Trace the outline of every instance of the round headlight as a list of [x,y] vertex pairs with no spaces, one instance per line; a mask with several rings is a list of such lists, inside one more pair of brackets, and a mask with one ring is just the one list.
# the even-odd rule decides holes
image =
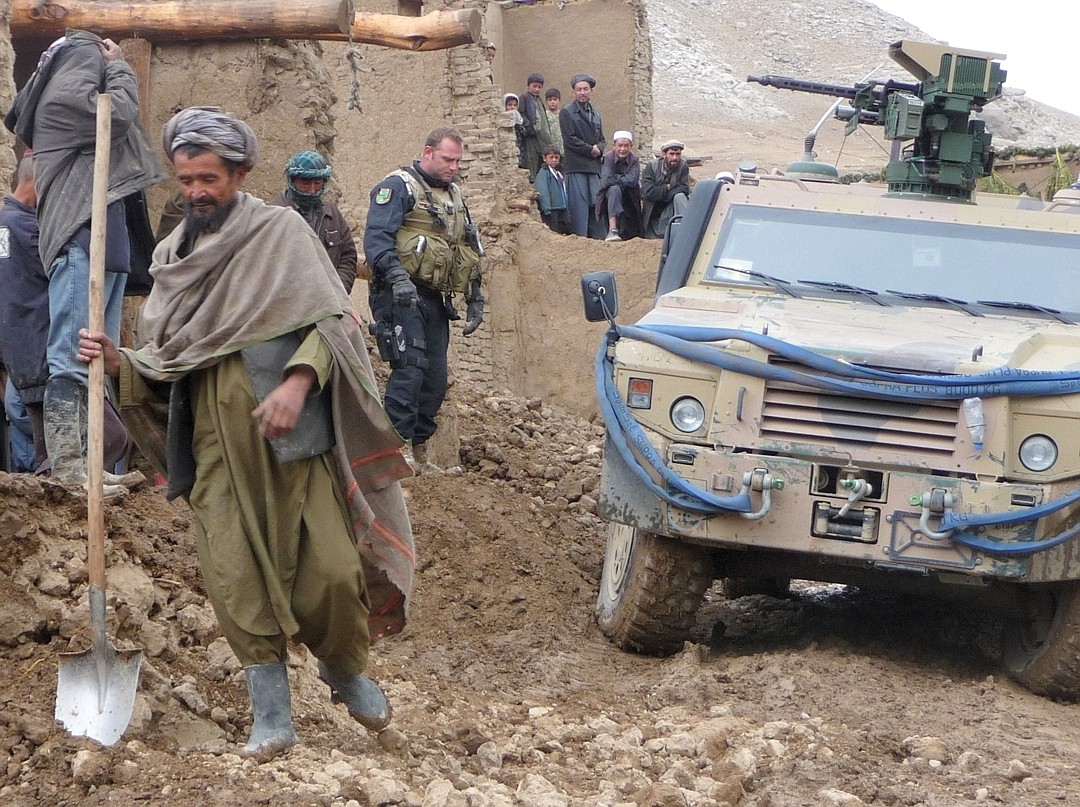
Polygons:
[[690,433],[698,431],[704,423],[705,417],[704,408],[700,402],[690,397],[679,398],[673,405],[670,414],[673,425],[681,432]]
[[1019,458],[1025,468],[1031,471],[1040,472],[1048,470],[1056,463],[1058,456],[1058,449],[1054,441],[1045,435],[1037,434],[1026,438],[1021,444],[1019,450]]

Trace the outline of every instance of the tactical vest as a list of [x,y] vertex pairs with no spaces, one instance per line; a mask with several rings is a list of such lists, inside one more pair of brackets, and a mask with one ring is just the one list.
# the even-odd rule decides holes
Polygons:
[[467,209],[459,188],[453,182],[446,188],[431,186],[410,169],[401,169],[390,174],[401,178],[414,202],[412,210],[407,213],[396,237],[396,245],[401,264],[414,280],[443,293],[455,293],[468,294],[472,282],[479,274],[479,256],[471,244],[468,229],[471,225]]

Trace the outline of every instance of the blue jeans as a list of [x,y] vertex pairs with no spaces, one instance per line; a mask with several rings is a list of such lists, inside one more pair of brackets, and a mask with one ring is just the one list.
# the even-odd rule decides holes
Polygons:
[[11,427],[9,433],[11,456],[10,471],[33,473],[37,467],[34,442],[29,417],[20,396],[9,378],[7,382],[4,398],[5,411]]
[[[66,378],[88,386],[88,367],[77,360],[79,329],[89,327],[89,258],[86,251],[73,239],[67,245],[64,252],[53,261],[49,275],[49,302],[50,324],[47,346],[47,360],[50,378]],[[122,302],[128,274],[106,272],[104,292],[105,310],[105,332],[115,343],[119,343]]]

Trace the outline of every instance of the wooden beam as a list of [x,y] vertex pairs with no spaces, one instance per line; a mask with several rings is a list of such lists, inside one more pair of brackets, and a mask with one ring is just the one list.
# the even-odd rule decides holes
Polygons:
[[[478,9],[438,10],[418,17],[357,12],[351,30],[351,41],[364,44],[380,45],[391,48],[418,51],[442,50],[462,45],[474,44],[478,41],[481,27],[481,17]],[[341,41],[348,40],[350,36],[330,35],[321,39]]]
[[480,29],[480,15],[477,9],[433,12],[417,18],[386,14],[352,13],[352,0],[145,0],[13,0],[9,24],[12,38],[46,40],[60,37],[66,28],[78,28],[116,39],[138,37],[157,43],[270,38],[344,41],[417,51],[438,50],[477,42]]
[[158,2],[131,0],[12,0],[10,27],[12,37],[54,38],[61,36],[66,28],[77,28],[113,38],[142,37],[154,42],[207,40],[211,39],[310,38],[329,32],[348,33],[352,10],[350,0],[162,0]]

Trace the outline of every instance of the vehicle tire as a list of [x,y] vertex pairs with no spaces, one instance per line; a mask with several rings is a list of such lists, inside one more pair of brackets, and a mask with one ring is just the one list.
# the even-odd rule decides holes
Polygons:
[[709,550],[612,522],[609,529],[596,611],[598,624],[603,632],[622,649],[654,655],[669,655],[680,650],[694,626],[697,612],[715,573]]
[[1006,616],[1002,634],[1002,655],[1008,674],[1021,685],[1037,694],[1072,701],[1080,699],[1080,581],[1071,581],[1050,586],[1026,586],[1018,607]]
[[790,592],[790,578],[782,577],[755,577],[735,577],[723,578],[721,585],[722,592],[725,598],[732,599],[752,595],[766,595],[778,599],[787,597]]

